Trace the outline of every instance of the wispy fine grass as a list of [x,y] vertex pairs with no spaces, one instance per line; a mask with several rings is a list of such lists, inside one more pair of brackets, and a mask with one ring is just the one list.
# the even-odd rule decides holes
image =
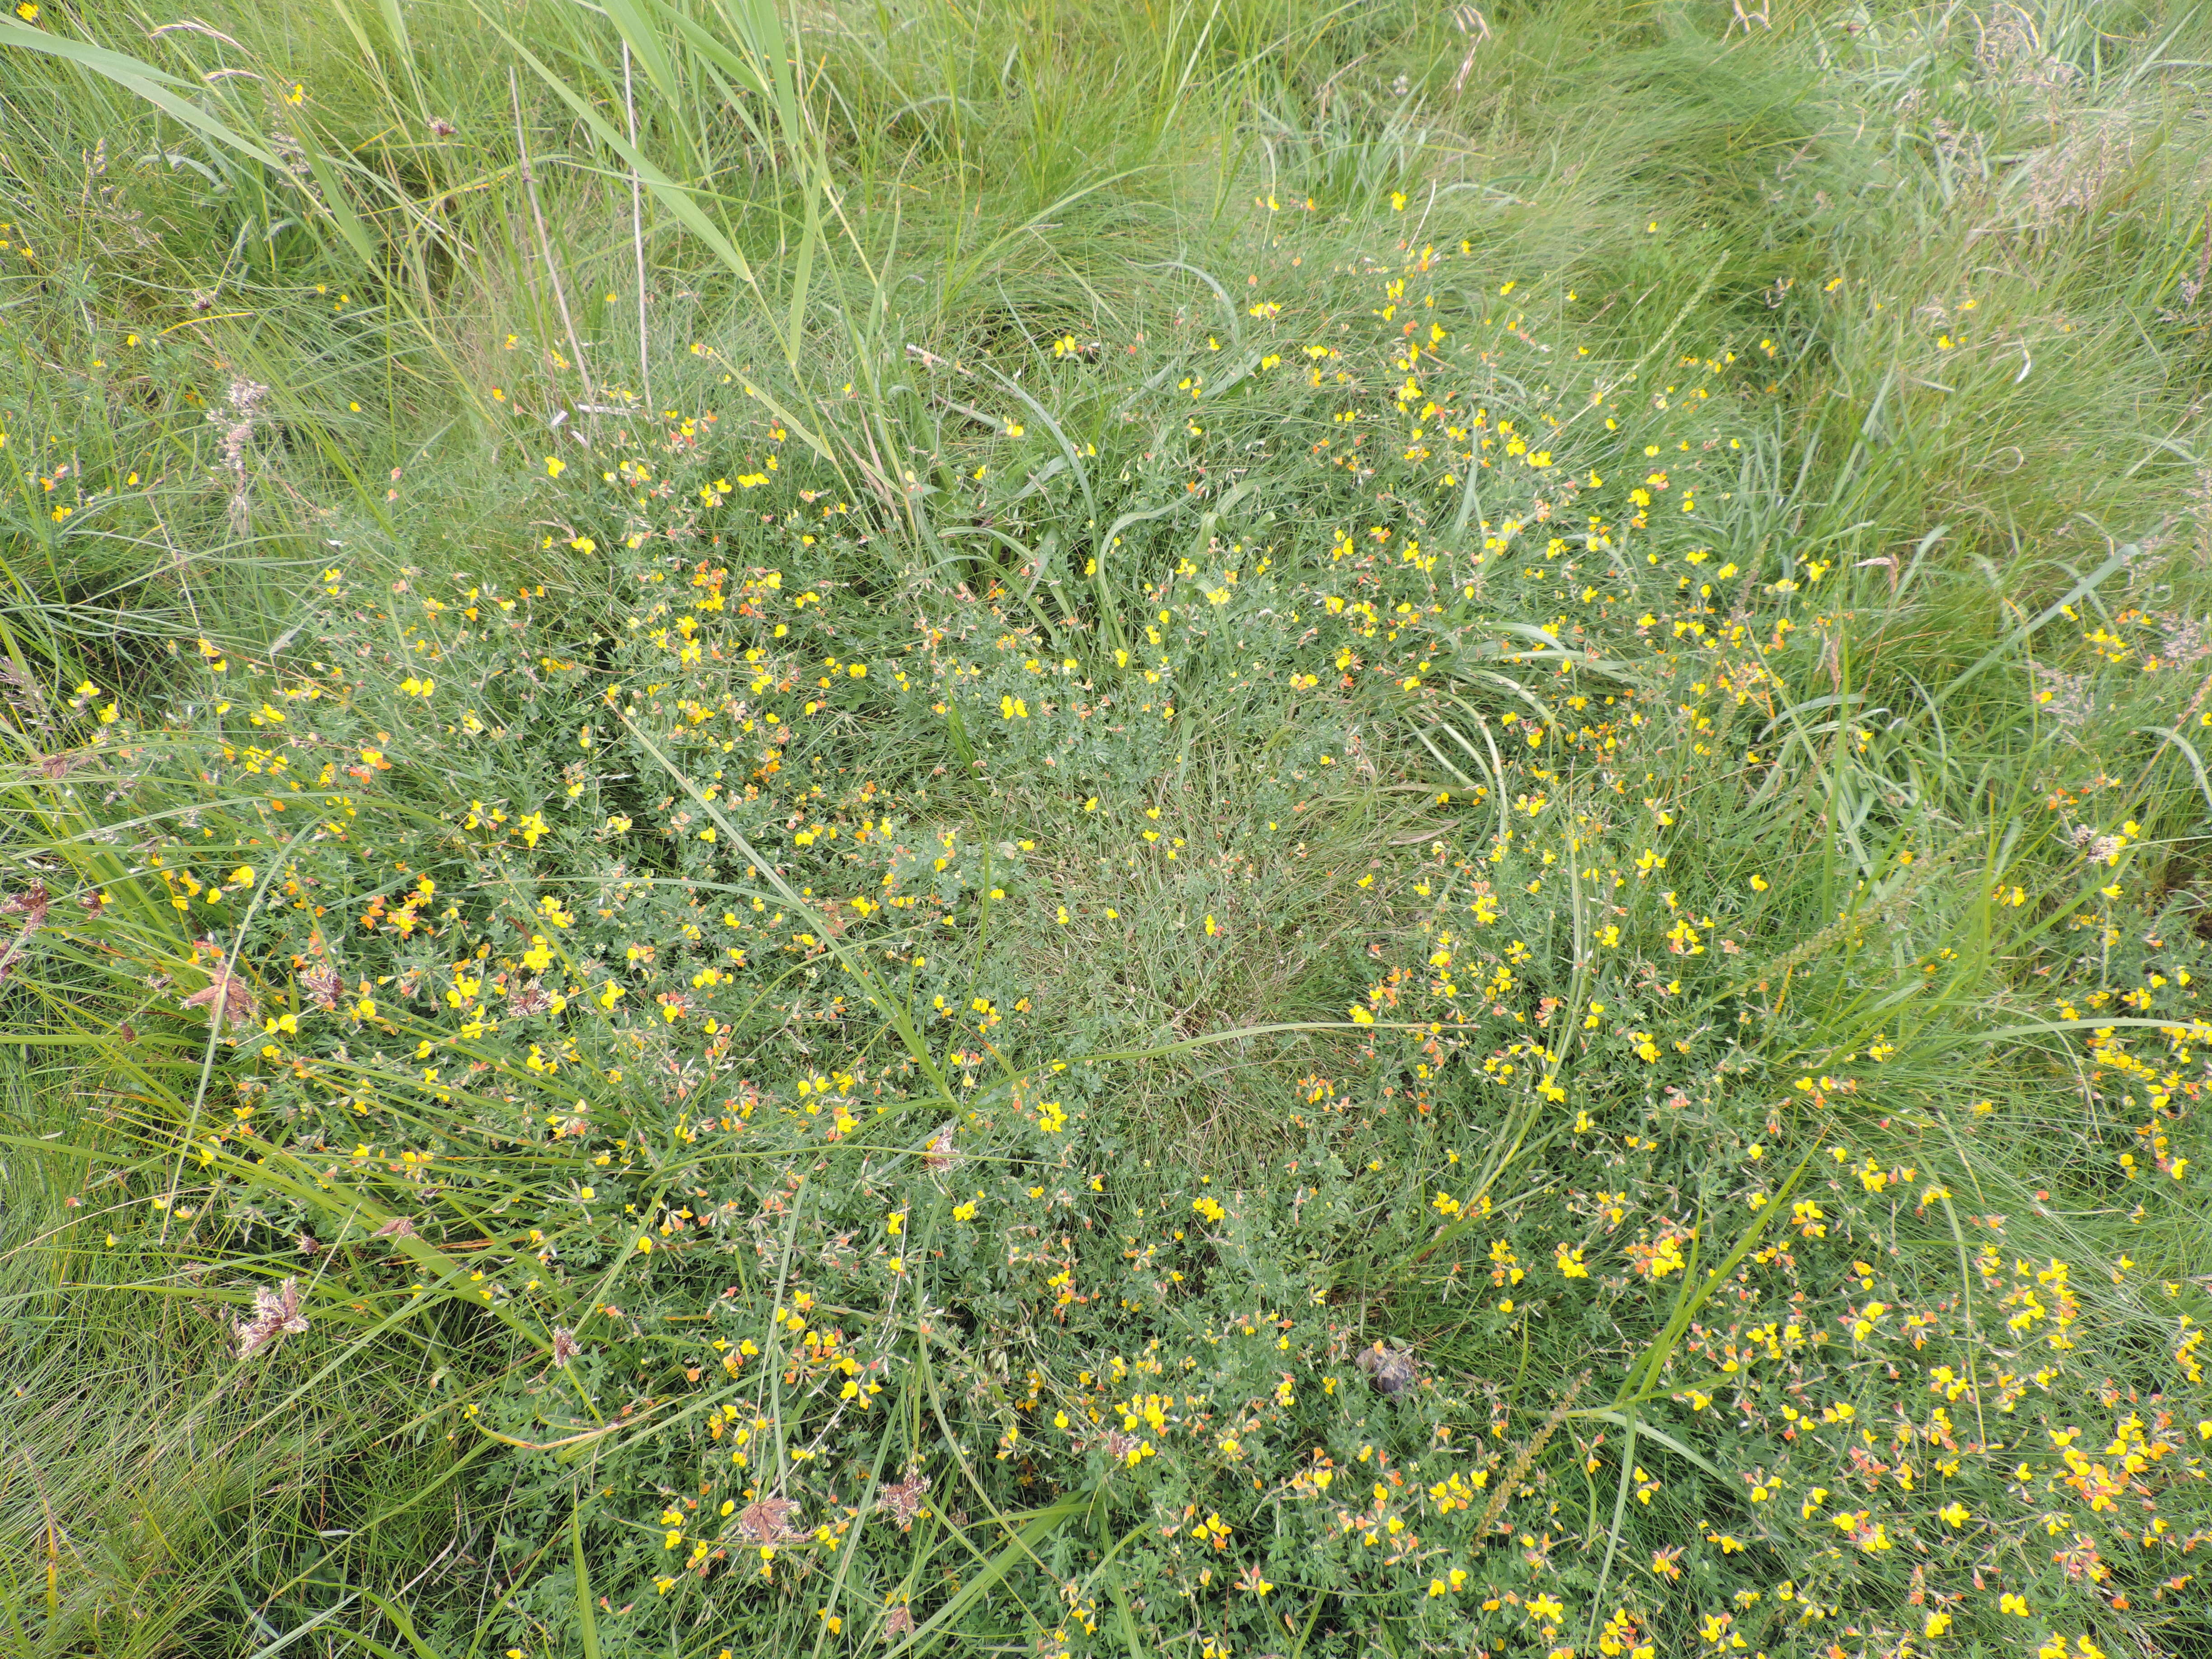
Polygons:
[[[675,9],[336,5],[168,17],[50,8],[0,34],[10,113],[6,660],[8,1187],[0,1607],[22,1653],[362,1646],[371,1652],[1358,1651],[2191,1651],[2202,1470],[2199,847],[2205,811],[2202,23],[2158,7],[1715,7],[831,9],[799,16],[720,0]],[[242,1358],[240,1328],[289,1280],[307,1325]]]

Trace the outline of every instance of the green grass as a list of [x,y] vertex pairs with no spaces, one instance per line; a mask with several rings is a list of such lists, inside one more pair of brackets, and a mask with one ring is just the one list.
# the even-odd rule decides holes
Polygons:
[[3,22],[0,794],[0,1647],[9,1653],[808,1654],[2189,1654],[2203,1648],[2212,1399],[2202,1375],[2208,696],[2205,80],[2212,23],[2179,5],[1698,5],[825,7],[328,3],[166,14],[52,4]]

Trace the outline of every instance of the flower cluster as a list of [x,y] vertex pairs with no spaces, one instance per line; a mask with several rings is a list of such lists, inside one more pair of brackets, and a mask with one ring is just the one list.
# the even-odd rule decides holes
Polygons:
[[[1297,225],[1262,204],[1243,306],[1195,298],[1151,339],[1045,335],[1018,402],[975,366],[921,354],[915,392],[969,411],[974,428],[903,476],[811,445],[764,398],[712,402],[732,368],[702,341],[694,413],[633,410],[528,456],[539,571],[444,580],[346,556],[321,568],[313,624],[282,658],[202,642],[190,696],[143,720],[79,685],[66,764],[27,783],[56,812],[100,787],[114,826],[8,901],[7,971],[48,950],[121,968],[132,1024],[209,1075],[129,1200],[142,1224],[208,1255],[309,1239],[345,1269],[240,1298],[240,1346],[283,1364],[332,1325],[447,1311],[477,1352],[441,1431],[497,1445],[547,1520],[568,1460],[588,1455],[603,1638],[642,1650],[689,1626],[799,1607],[860,1645],[1004,1613],[1043,1653],[1189,1638],[1208,1655],[1270,1652],[1323,1620],[1458,1653],[1901,1652],[1972,1639],[2092,1656],[2118,1617],[2181,1607],[2209,1520],[2202,1297],[2165,1268],[2208,1070],[2200,946],[2140,880],[2152,799],[2068,749],[2108,697],[2206,722],[2169,670],[2205,653],[2174,617],[2126,611],[2031,684],[2058,727],[2029,752],[2039,817],[1994,852],[1952,835],[1910,716],[1834,687],[1880,573],[1758,533],[1756,425],[1774,344],[1745,338],[1632,374],[1582,325],[1574,290],[1485,270],[1471,240],[1414,241],[1310,278]],[[1981,1188],[1982,1147],[2042,1137],[2054,1172],[2026,1203]],[[2087,1121],[2035,1118],[2062,1056]],[[1124,359],[1137,392],[1107,414],[1085,381]],[[1997,927],[2027,964],[2010,981],[1990,968]],[[574,1575],[533,1615],[574,1617]],[[1977,1035],[1942,1048],[1929,1007]]]

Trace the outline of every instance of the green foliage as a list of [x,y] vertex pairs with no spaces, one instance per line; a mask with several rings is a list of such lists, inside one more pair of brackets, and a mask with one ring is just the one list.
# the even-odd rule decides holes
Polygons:
[[2062,9],[1778,17],[1764,31],[1674,9],[1043,10],[809,18],[718,0],[696,6],[285,10],[126,40],[46,12],[8,29],[14,98],[64,107],[16,223],[4,644],[9,1342],[0,1596],[23,1653],[338,1642],[387,1653],[1357,1652],[2184,1650],[2207,1514],[2200,1182],[2206,628],[2199,489],[2201,132],[2181,24]]

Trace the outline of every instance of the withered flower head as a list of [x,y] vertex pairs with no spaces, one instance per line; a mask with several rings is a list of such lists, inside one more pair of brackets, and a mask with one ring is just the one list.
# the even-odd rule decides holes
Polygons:
[[184,1007],[208,1007],[212,1023],[219,1028],[227,1021],[234,1024],[252,1019],[258,1006],[252,991],[243,977],[222,963],[210,969],[210,983],[183,999]]
[[284,1334],[303,1334],[310,1328],[309,1322],[300,1310],[300,1286],[295,1278],[287,1278],[274,1293],[264,1285],[255,1288],[255,1314],[251,1321],[237,1321],[238,1357],[244,1360]]

